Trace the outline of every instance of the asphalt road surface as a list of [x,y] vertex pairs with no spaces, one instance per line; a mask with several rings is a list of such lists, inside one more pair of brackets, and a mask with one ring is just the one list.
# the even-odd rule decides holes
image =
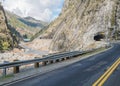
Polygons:
[[[10,86],[92,86],[93,83],[104,73],[106,69],[112,65],[120,56],[120,44],[115,44],[114,47],[109,50],[99,54],[95,55],[83,60],[77,62],[68,66],[61,68],[58,69],[48,73],[35,77],[25,80],[9,85]],[[118,83],[117,86],[120,86],[120,83]],[[119,72],[118,74],[120,75]],[[112,81],[114,81],[113,79]]]
[[120,64],[117,69],[116,69],[105,83],[104,86],[120,86]]

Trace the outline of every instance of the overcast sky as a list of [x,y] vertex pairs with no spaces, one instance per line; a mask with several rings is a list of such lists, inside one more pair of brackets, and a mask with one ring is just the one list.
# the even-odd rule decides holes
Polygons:
[[6,9],[22,17],[30,16],[40,20],[46,21],[50,21],[56,18],[61,11],[64,1],[64,0],[0,0],[1,1],[2,1],[2,3],[5,9]]

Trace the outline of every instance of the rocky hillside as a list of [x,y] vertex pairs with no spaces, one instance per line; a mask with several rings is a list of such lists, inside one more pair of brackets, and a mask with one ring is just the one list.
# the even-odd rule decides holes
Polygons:
[[0,51],[11,49],[15,46],[17,45],[17,41],[15,36],[13,35],[12,34],[8,26],[7,21],[3,7],[0,5]]
[[47,25],[47,22],[42,22],[44,21],[37,20],[31,17],[28,17],[22,18],[19,16],[15,14],[8,11],[6,11],[6,15],[8,20],[9,25],[17,31],[17,36],[19,32],[20,36],[21,34],[21,37],[26,36],[29,38],[31,38],[33,36]]
[[120,17],[118,17],[120,12],[120,1],[118,0],[65,0],[64,6],[62,11],[60,15],[56,20],[52,22],[48,29],[43,36],[44,37],[49,37],[53,40],[51,44],[50,49],[54,51],[63,51],[82,50],[87,50],[95,48],[103,47],[107,45],[108,44],[110,40],[119,38],[118,37],[120,28],[119,29],[120,22],[118,25],[118,19],[119,21]]

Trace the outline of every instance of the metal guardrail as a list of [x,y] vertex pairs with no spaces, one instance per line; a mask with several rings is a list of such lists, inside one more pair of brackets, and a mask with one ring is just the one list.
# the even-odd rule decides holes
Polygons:
[[[98,49],[92,49],[94,50],[84,51],[78,51],[68,52],[62,53],[51,55],[46,56],[42,58],[38,58],[31,60],[17,61],[16,61],[9,63],[0,64],[0,69],[2,69],[7,70],[5,69],[13,67],[13,72],[15,73],[19,73],[19,67],[23,65],[34,64],[34,67],[37,68],[39,67],[39,63],[42,62],[43,65],[47,65],[49,63],[53,63],[61,61],[68,59],[73,58],[76,56],[77,56],[87,53],[97,50]],[[3,74],[6,75],[6,73]]]
[[13,62],[9,63],[0,64],[0,69],[8,68],[12,67],[25,65],[35,63],[39,62],[37,63],[41,62],[54,60],[61,59],[67,57],[68,57],[72,58],[73,56],[80,55],[86,52],[74,51],[74,52],[64,53],[59,54],[55,55],[46,56],[46,57],[38,59],[38,58],[32,60],[18,61]]

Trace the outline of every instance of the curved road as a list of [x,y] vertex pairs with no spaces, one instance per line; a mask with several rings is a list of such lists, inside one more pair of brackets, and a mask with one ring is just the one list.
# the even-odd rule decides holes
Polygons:
[[[68,66],[61,68],[58,69],[48,73],[35,77],[19,82],[15,83],[11,85],[8,86],[92,86],[92,83],[96,81],[105,71],[108,67],[112,65],[120,56],[120,44],[115,44],[114,47],[109,50],[99,54],[95,55],[83,60],[77,62]],[[119,85],[117,84],[119,86],[120,86],[120,83]]]

